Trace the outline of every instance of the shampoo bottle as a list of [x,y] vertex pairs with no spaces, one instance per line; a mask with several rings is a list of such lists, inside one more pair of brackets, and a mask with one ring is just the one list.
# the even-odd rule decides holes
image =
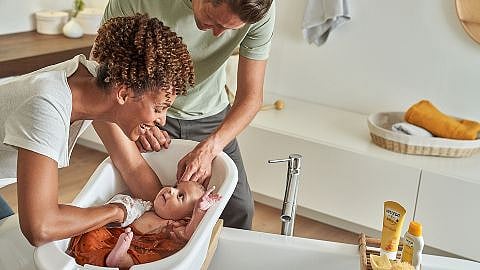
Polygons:
[[412,265],[417,270],[419,270],[422,262],[422,253],[424,245],[424,242],[422,234],[422,225],[419,223],[414,221],[410,221],[409,228],[404,237],[403,248],[401,259],[402,262],[406,262]]
[[386,255],[391,261],[396,259],[398,247],[400,240],[402,226],[405,218],[406,211],[404,207],[397,202],[391,201],[385,201],[384,204],[384,214],[382,232],[381,242],[380,247],[380,255]]

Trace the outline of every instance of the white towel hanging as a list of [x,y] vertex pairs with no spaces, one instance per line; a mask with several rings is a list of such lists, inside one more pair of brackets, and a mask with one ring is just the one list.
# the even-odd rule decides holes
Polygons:
[[331,32],[342,24],[351,19],[348,0],[308,0],[306,7],[302,28],[304,37],[309,43],[313,43],[320,46],[326,42]]

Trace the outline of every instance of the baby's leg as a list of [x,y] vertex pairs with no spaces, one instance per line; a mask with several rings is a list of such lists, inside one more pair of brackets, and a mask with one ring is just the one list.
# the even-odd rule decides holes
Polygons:
[[130,246],[130,244],[133,238],[133,233],[130,228],[126,228],[124,233],[121,234],[115,246],[109,254],[106,260],[106,265],[109,267],[117,267],[121,269],[127,269],[134,265],[133,260],[127,252]]

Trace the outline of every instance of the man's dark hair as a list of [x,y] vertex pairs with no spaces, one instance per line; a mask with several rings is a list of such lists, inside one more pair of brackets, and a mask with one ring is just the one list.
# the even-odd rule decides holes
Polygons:
[[244,22],[250,24],[255,23],[261,20],[267,13],[272,4],[273,0],[211,0],[215,7],[223,3],[227,3],[232,11]]

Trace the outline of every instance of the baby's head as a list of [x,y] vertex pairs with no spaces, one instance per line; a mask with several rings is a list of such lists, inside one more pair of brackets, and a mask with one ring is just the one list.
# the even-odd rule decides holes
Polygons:
[[164,219],[179,220],[191,216],[196,202],[201,198],[205,191],[205,188],[197,182],[193,181],[186,181],[178,183],[175,187],[163,187],[157,195],[154,201],[154,210],[157,215]]

